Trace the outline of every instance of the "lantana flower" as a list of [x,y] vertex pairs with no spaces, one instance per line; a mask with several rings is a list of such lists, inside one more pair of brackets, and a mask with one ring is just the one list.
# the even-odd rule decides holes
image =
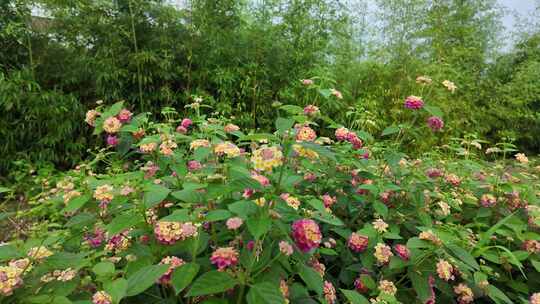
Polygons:
[[238,261],[238,257],[239,255],[237,251],[232,247],[220,247],[213,252],[210,259],[212,264],[216,265],[220,271],[221,271],[228,267],[232,267],[236,265]]
[[260,171],[271,171],[275,167],[281,166],[283,163],[283,155],[281,151],[278,147],[263,147],[252,152],[251,162],[255,170]]
[[322,239],[322,235],[319,228],[318,224],[314,221],[310,219],[302,219],[295,221],[292,225],[292,235],[295,242],[299,249],[304,252],[308,252],[319,247]]

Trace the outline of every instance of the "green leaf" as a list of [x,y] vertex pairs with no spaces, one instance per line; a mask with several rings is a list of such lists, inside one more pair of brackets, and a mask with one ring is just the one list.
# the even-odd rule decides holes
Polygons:
[[11,192],[12,190],[6,187],[1,187],[0,185],[0,193]]
[[213,210],[209,212],[208,213],[205,218],[205,221],[210,222],[212,222],[224,220],[229,218],[232,217],[232,213],[226,210],[220,209],[218,210]]
[[246,189],[251,189],[258,190],[262,189],[262,186],[258,181],[254,179],[250,176],[234,179],[228,185],[231,191],[242,191]]
[[211,148],[207,147],[198,147],[194,152],[194,159],[198,161],[202,161],[206,159],[212,152]]
[[381,134],[381,136],[385,136],[389,135],[394,134],[400,131],[400,128],[398,126],[392,125],[393,126],[386,127]]
[[101,118],[102,116],[104,120],[105,119],[116,115],[120,112],[123,107],[123,101],[119,101],[121,102],[118,102],[109,107],[106,111],[102,113]]
[[400,258],[395,256],[392,256],[390,261],[389,268],[392,269],[400,269],[405,267],[409,264]]
[[313,218],[326,223],[336,226],[343,226],[344,224],[341,220],[334,215],[326,212],[322,213],[318,212],[319,213],[316,213],[312,216]]
[[91,196],[90,194],[85,194],[87,195],[82,195],[77,197],[73,199],[68,202],[66,207],[62,210],[62,213],[70,213],[75,211],[81,208],[90,200]]
[[205,273],[195,280],[192,286],[186,295],[188,297],[200,296],[219,293],[224,292],[232,288],[237,285],[236,279],[231,276],[227,273],[213,270]]
[[200,267],[197,263],[187,263],[175,269],[172,275],[171,279],[171,283],[175,291],[176,296],[189,285],[193,280],[199,271]]
[[112,296],[113,302],[114,303],[119,303],[126,295],[127,290],[128,286],[128,282],[126,279],[122,278],[118,278],[118,279],[104,285],[104,288],[107,293]]
[[101,276],[110,276],[114,274],[115,270],[115,265],[112,263],[107,261],[103,261],[96,264],[92,269],[92,270],[96,275]]
[[434,106],[425,105],[424,108],[427,112],[434,116],[441,118],[443,117],[443,113],[441,109],[439,107],[435,106]]
[[412,285],[418,297],[422,302],[422,303],[426,303],[424,302],[431,297],[431,291],[428,282],[428,277],[425,275],[421,275],[416,272],[415,271],[413,267],[409,267],[408,275],[412,283]]
[[108,234],[113,235],[119,233],[127,229],[131,228],[144,221],[144,220],[140,214],[131,212],[127,212],[118,216],[111,221],[106,227]]
[[538,272],[540,272],[540,263],[539,261],[531,260],[531,262],[533,266],[536,270]]
[[246,218],[250,215],[256,213],[259,208],[256,204],[250,201],[248,201],[242,200],[228,205],[228,209],[232,212]]
[[279,287],[269,282],[262,282],[264,283],[259,283],[252,286],[251,287],[247,295],[247,304],[284,304],[284,299]]
[[252,217],[248,218],[247,222],[247,226],[249,231],[254,237],[256,239],[258,239],[268,231],[271,227],[272,222],[270,218],[267,216],[261,216],[257,217]]
[[337,256],[338,255],[336,251],[332,249],[328,248],[320,247],[322,248],[318,248],[318,251],[320,254],[327,255]]
[[172,192],[171,195],[177,199],[187,203],[193,204],[196,203],[203,201],[203,197],[202,194],[194,190],[190,189],[183,189],[183,190]]
[[295,122],[293,119],[287,118],[278,117],[275,122],[276,129],[280,132],[278,133],[283,133],[288,130],[291,129]]
[[295,105],[283,105],[279,108],[283,110],[291,114],[298,114],[303,113],[303,108],[300,107]]
[[0,261],[4,261],[9,260],[20,257],[22,254],[18,252],[17,248],[14,246],[10,244],[8,244],[0,246]]
[[507,297],[503,292],[493,285],[490,284],[488,287],[488,296],[497,304],[502,303],[513,304],[514,302]]
[[325,98],[329,98],[331,95],[332,91],[329,89],[319,89],[319,94],[320,94]]
[[133,296],[141,293],[156,283],[156,282],[168,269],[170,265],[163,264],[165,265],[154,265],[146,266],[140,269],[127,279],[128,285],[126,293],[127,296]]
[[322,294],[323,288],[323,280],[319,273],[315,271],[312,267],[309,267],[305,265],[301,265],[299,270],[299,274],[302,279],[306,284],[309,289],[314,291],[318,293],[319,295]]
[[89,213],[80,213],[70,219],[64,226],[74,228],[79,227],[83,227],[87,225],[94,223],[96,218],[95,214]]
[[472,267],[473,269],[478,270],[480,267],[473,256],[468,252],[464,249],[454,244],[448,244],[446,247],[456,256],[463,262],[468,265]]
[[340,289],[340,290],[345,296],[349,302],[351,304],[368,304],[370,303],[364,296],[360,295],[357,291],[353,290]]
[[147,208],[151,208],[160,203],[169,195],[170,191],[171,190],[163,186],[154,184],[150,184],[145,186],[144,191],[144,195],[143,199],[145,207]]
[[374,201],[373,204],[373,206],[376,212],[379,214],[384,218],[386,218],[388,215],[388,207],[384,204],[378,201]]
[[243,136],[238,139],[240,141],[249,141],[272,140],[277,141],[278,139],[277,137],[271,134],[265,133],[259,133],[255,134],[251,134]]
[[326,209],[323,202],[321,200],[317,199],[310,199],[312,200],[308,200],[307,203],[317,210],[321,212],[326,212]]
[[511,214],[502,219],[493,226],[487,231],[484,233],[480,234],[480,238],[478,242],[475,247],[475,248],[479,248],[483,247],[486,243],[490,241],[492,235],[503,225],[507,222],[514,216],[515,212]]
[[422,240],[417,237],[413,237],[408,240],[406,245],[409,249],[416,248],[427,248],[431,247],[431,244],[428,242],[424,240]]
[[182,222],[187,222],[191,220],[188,209],[179,209],[174,211],[173,212],[173,213],[160,219],[162,221]]

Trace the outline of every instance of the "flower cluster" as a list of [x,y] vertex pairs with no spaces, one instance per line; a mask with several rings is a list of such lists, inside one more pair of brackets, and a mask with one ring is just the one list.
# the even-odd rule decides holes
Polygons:
[[290,207],[296,210],[300,207],[301,203],[299,199],[293,196],[288,193],[282,193],[280,196],[280,198],[284,200],[287,204]]
[[314,221],[310,219],[301,219],[296,221],[292,225],[292,236],[296,244],[300,250],[304,252],[308,252],[314,249],[319,247],[322,239],[322,235],[319,228],[318,224]]
[[434,132],[439,131],[444,127],[444,123],[442,119],[440,117],[434,116],[432,116],[427,119],[427,123],[428,125]]
[[405,100],[405,107],[412,110],[418,110],[423,108],[424,107],[424,103],[421,97],[413,96],[408,96]]
[[239,254],[238,254],[237,250],[232,247],[220,247],[213,252],[210,259],[212,264],[216,265],[220,271],[221,271],[228,267],[234,267],[238,262],[238,258]]
[[12,294],[15,289],[19,287],[23,284],[22,274],[25,268],[20,268],[16,266],[8,265],[10,266],[0,266],[0,294],[4,296],[8,296]]
[[158,221],[154,228],[154,232],[156,239],[160,242],[164,244],[173,244],[179,240],[183,240],[187,238],[197,236],[198,232],[197,228],[194,224],[190,222],[182,223],[178,222],[162,221]]
[[391,248],[387,245],[383,243],[378,243],[375,247],[375,251],[374,255],[376,259],[379,264],[387,264],[390,260],[390,259],[393,255]]
[[230,158],[238,157],[239,156],[241,152],[239,148],[235,145],[232,143],[228,142],[224,142],[216,145],[215,145],[214,149],[214,153],[219,156],[223,156],[224,155]]
[[298,126],[296,129],[296,140],[301,142],[303,141],[307,141],[311,142],[315,140],[317,136],[315,131],[311,128],[308,126]]
[[92,297],[92,303],[95,304],[112,304],[112,298],[109,294],[104,291],[97,291]]
[[275,167],[281,166],[283,163],[283,155],[281,151],[278,147],[263,147],[252,152],[251,162],[255,170],[260,171],[271,171]]
[[341,127],[337,129],[336,128],[335,135],[337,140],[340,141],[346,141],[350,142],[353,146],[354,149],[361,149],[363,146],[363,141],[359,138],[355,132],[351,131],[346,128],[342,127]]
[[112,201],[114,197],[113,190],[114,190],[112,186],[107,184],[105,184],[97,187],[94,192],[93,197],[97,200],[101,202],[108,202]]
[[369,240],[370,239],[366,236],[356,233],[353,232],[349,238],[348,241],[348,246],[352,251],[357,252],[363,252],[367,248]]

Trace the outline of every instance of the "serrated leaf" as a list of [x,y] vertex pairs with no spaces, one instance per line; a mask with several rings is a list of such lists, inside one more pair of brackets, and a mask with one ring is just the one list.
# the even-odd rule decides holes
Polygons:
[[294,105],[283,105],[279,107],[281,108],[280,109],[284,110],[289,113],[292,114],[298,114],[303,113],[303,109],[301,107]]
[[531,260],[531,262],[533,266],[536,270],[538,272],[540,272],[540,262],[535,260]]
[[308,200],[307,203],[317,210],[321,212],[326,212],[326,209],[323,202],[321,200],[317,199],[310,199],[312,200]]
[[507,297],[503,292],[493,285],[490,284],[488,287],[488,295],[496,304],[503,303],[510,304],[514,304],[514,302]]
[[295,122],[293,119],[288,118],[278,117],[275,122],[276,129],[280,132],[278,133],[283,133],[288,130],[291,129]]
[[247,222],[247,226],[249,231],[254,237],[256,239],[258,239],[267,232],[270,228],[272,223],[271,219],[267,216],[261,216],[257,217],[252,217],[248,218]]
[[208,222],[212,222],[224,220],[229,218],[232,217],[232,213],[226,210],[220,209],[218,210],[213,210],[209,212],[208,213],[205,217],[205,221]]
[[131,212],[127,212],[116,217],[106,226],[106,230],[110,235],[114,235],[119,233],[127,229],[131,228],[144,221],[141,215]]
[[317,212],[312,216],[313,218],[326,223],[336,226],[343,226],[344,224],[339,218],[332,214],[330,214],[327,212],[321,213],[323,212]]
[[412,285],[419,299],[424,303],[430,298],[431,298],[431,291],[428,282],[428,277],[424,275],[421,275],[417,273],[412,269],[414,268],[409,268],[408,275],[412,283]]
[[443,117],[443,113],[441,109],[439,107],[435,106],[425,105],[424,108],[427,112],[434,116],[441,118]]
[[10,244],[0,245],[0,261],[4,261],[14,259],[19,257],[23,254],[19,252],[16,247]]
[[232,288],[237,285],[236,279],[231,276],[227,273],[213,270],[205,273],[195,280],[192,286],[186,295],[188,297],[200,296],[219,293],[224,292]]
[[96,275],[101,276],[109,276],[113,275],[115,271],[115,267],[113,263],[107,261],[103,261],[98,263],[92,267],[92,270]]
[[187,263],[175,269],[172,275],[171,279],[171,283],[175,291],[176,296],[189,285],[193,280],[199,271],[200,267],[197,263]]
[[169,194],[171,190],[161,185],[151,184],[144,187],[144,195],[143,199],[145,207],[147,208],[151,208],[162,202]]
[[351,304],[368,304],[370,303],[364,296],[360,295],[357,291],[353,290],[349,290],[341,289],[340,290],[345,296],[349,302]]
[[398,126],[393,126],[386,127],[381,134],[381,136],[385,136],[397,133],[401,130],[400,129]]
[[380,202],[376,201],[374,203],[373,201],[373,206],[376,212],[382,216],[384,218],[386,218],[388,215],[388,207],[384,204]]
[[187,222],[191,220],[188,209],[181,209],[173,211],[173,213],[160,219],[162,221],[181,222]]
[[511,219],[515,214],[515,212],[511,214],[502,219],[493,226],[487,231],[484,233],[480,234],[480,238],[478,242],[477,244],[476,242],[475,248],[480,248],[482,247],[491,240],[491,236],[503,225]]
[[473,268],[473,269],[478,270],[480,267],[473,256],[468,252],[464,249],[454,244],[448,244],[446,247],[459,259],[466,264]]
[[0,185],[0,193],[2,193],[11,192],[12,190],[6,187],[1,187]]
[[250,201],[246,201],[245,200],[241,201],[238,201],[227,206],[230,211],[243,217],[246,218],[250,215],[256,213],[258,209],[257,205]]
[[319,273],[315,271],[312,267],[309,267],[305,265],[301,265],[299,270],[299,274],[302,279],[306,284],[309,289],[314,291],[318,293],[319,295],[322,294],[323,288],[323,280]]
[[183,189],[183,190],[172,192],[171,195],[177,199],[187,203],[193,204],[196,203],[203,201],[203,195],[199,192],[195,190],[189,189]]
[[252,286],[249,291],[246,298],[248,304],[284,304],[284,299],[279,287],[269,282],[262,282],[264,283],[259,283]]
[[122,278],[118,278],[118,279],[104,285],[104,288],[107,293],[112,296],[113,302],[114,303],[119,303],[126,295],[127,290],[128,286],[128,282],[126,279]]
[[140,269],[127,279],[128,285],[126,295],[129,296],[133,296],[141,293],[156,283],[156,281],[168,270],[169,266],[165,264],[163,265],[154,265],[146,266]]
[[74,198],[68,202],[66,207],[62,210],[62,213],[70,213],[76,211],[81,208],[90,200],[91,196],[90,194],[85,194],[87,195],[82,195]]

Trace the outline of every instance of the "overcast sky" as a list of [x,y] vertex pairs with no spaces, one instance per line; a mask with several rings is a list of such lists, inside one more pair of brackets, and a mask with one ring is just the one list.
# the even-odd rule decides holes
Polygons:
[[[513,10],[517,13],[522,17],[526,17],[535,10],[537,1],[535,0],[497,0],[507,8]],[[512,29],[514,26],[514,16],[511,14],[506,14],[503,19],[504,24],[508,29]]]

